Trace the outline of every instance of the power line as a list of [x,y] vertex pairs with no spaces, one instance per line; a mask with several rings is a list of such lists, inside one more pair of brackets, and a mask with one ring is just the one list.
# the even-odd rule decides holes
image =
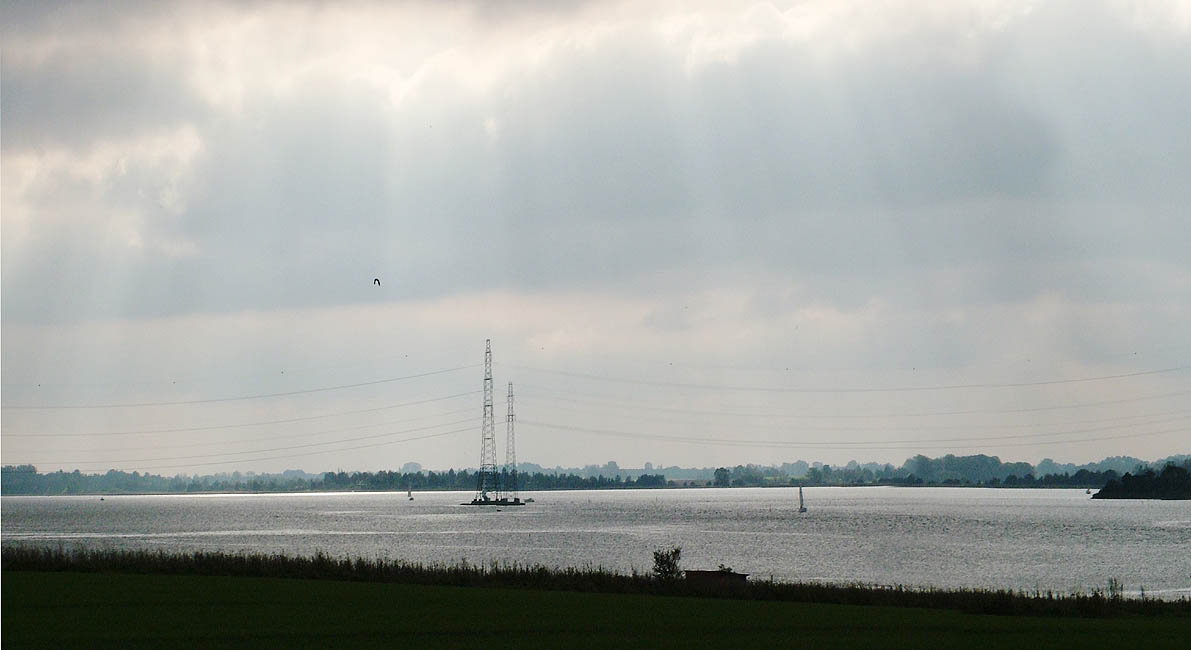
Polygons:
[[208,426],[172,428],[164,429],[80,432],[74,433],[57,432],[35,433],[31,432],[3,433],[7,437],[70,437],[115,436],[217,430],[300,422],[331,418],[346,415],[380,411],[447,400],[477,394],[479,389],[446,396],[364,409],[359,409],[305,417]]
[[[662,441],[717,446],[771,448],[848,451],[905,450],[905,446],[847,446],[837,447],[825,442],[822,446],[795,443],[764,441],[739,441],[654,434],[640,434],[548,424],[546,426],[585,433],[618,437],[641,438]],[[1165,430],[1117,436],[1098,437],[1075,440],[1049,441],[1028,443],[1007,443],[1000,446],[1009,447],[1042,446],[1046,445],[1137,438],[1185,431],[1184,427]],[[924,447],[939,449],[982,449],[982,446],[937,445]],[[542,423],[522,421],[527,424],[543,426]]]
[[[983,436],[952,438],[940,438],[909,440],[886,440],[880,442],[892,444],[927,444],[939,442],[962,442],[995,441],[1021,439],[1033,439],[1112,430],[1130,427],[1135,427],[1169,423],[1189,419],[1186,411],[1179,417],[1150,420],[1146,421],[1079,429],[1071,429],[1063,431],[1043,432],[995,436]],[[865,443],[843,442],[837,442],[833,444],[856,445]],[[1058,442],[1079,442],[1077,441],[1054,441]]]
[[193,400],[132,403],[80,405],[30,405],[2,406],[6,409],[37,410],[123,408],[187,405],[222,402],[239,401],[308,394],[377,385],[459,371],[478,367],[478,364],[468,365],[416,374],[357,383],[275,393]]
[[[399,420],[393,420],[377,423],[297,434],[287,433],[277,435],[227,441],[223,440],[174,445],[170,445],[164,448],[178,449],[231,444],[243,444],[288,438],[289,439],[298,439],[393,425],[449,415],[456,415],[462,413],[475,411],[472,407]],[[132,451],[146,449],[142,446],[117,448],[106,448],[102,451],[109,452]]]
[[[561,394],[530,385],[530,395],[532,399],[535,393],[545,394],[548,398],[577,403],[590,403],[603,408],[609,405],[644,410],[664,412],[751,417],[799,419],[860,419],[909,418],[957,415],[1029,413],[1097,407],[1163,399],[1170,397],[1191,395],[1191,391],[1181,391],[1119,399],[1040,407],[1005,409],[982,409],[880,413],[876,414],[843,414],[771,413],[751,411],[735,411],[666,407],[630,399],[599,397],[580,398]],[[524,388],[527,384],[518,384]]]
[[[117,381],[107,380],[100,382],[75,382],[27,381],[21,382],[5,381],[1,384],[6,387],[34,387],[49,386],[57,387],[132,386],[147,386],[183,383],[199,383],[249,378],[274,377],[282,374],[291,376],[315,371],[371,365],[384,364],[394,361],[408,361],[409,354],[403,354],[341,362],[290,366],[267,372],[224,374],[179,375],[167,378]],[[461,345],[437,351],[442,354],[455,354],[465,349]]]
[[812,388],[773,387],[763,386],[746,386],[659,381],[617,377],[538,368],[511,364],[501,364],[507,367],[526,371],[617,383],[709,390],[756,392],[824,394],[839,393],[876,393],[934,391],[964,389],[989,389],[1012,388],[1079,383],[1111,380],[1184,371],[1191,368],[1191,366],[1182,366],[1160,369],[1091,377],[1025,382],[953,384],[946,385],[892,387]]
[[[241,459],[234,460],[159,466],[137,466],[121,468],[106,468],[121,471],[127,471],[131,469],[156,470],[234,464],[232,463],[266,461],[310,456],[386,446],[406,442],[442,437],[455,434],[474,431],[474,427],[468,427],[449,431],[383,442],[329,450],[324,450],[266,457]],[[101,470],[97,468],[80,468],[80,471],[92,472]]]
[[[781,374],[789,371],[795,362],[770,365],[694,362],[681,357],[649,358],[638,356],[623,356],[601,352],[598,358],[608,361],[660,368],[701,370],[759,372]],[[1191,349],[1178,349],[1166,347],[1158,349],[1132,350],[1127,352],[1105,353],[1097,354],[1097,358],[1105,360],[1114,359],[1138,359],[1139,352],[1143,353],[1143,358],[1169,358],[1185,356]],[[1016,359],[1008,358],[999,363],[981,363],[976,367],[981,369],[998,368],[1021,368],[1023,363],[1030,363],[1032,359],[1022,356]],[[869,366],[843,365],[833,365],[821,370],[832,372],[863,371],[867,372],[873,369]],[[1031,355],[1034,362],[1053,363],[1065,360],[1059,357],[1041,359],[1036,355]],[[908,366],[890,368],[903,372],[909,370]]]
[[[1010,439],[1042,436],[1013,436],[978,438],[881,441],[852,441],[806,442],[745,440],[667,435],[581,427],[555,423],[521,420],[523,424],[534,426],[616,437],[715,445],[845,450],[878,450],[901,449],[905,447],[889,447],[880,445],[899,444],[929,445],[936,442]],[[1039,443],[1002,443],[1002,446],[1030,446],[1062,443],[1063,444],[1156,435],[1156,431],[1139,434],[1130,434],[1117,437],[1046,441]],[[1067,435],[1115,429],[1119,426],[1104,427],[1053,433],[1044,435]],[[1165,423],[1188,419],[1184,417],[1165,420],[1157,420],[1129,426],[1141,426]],[[980,448],[979,446],[964,446],[942,445],[947,448],[965,449]],[[1165,432],[1184,430],[1178,427]]]
[[[315,443],[311,443],[245,451],[165,457],[134,459],[113,459],[99,462],[122,463],[167,461],[196,459],[238,455],[255,454],[305,448],[388,437],[405,433],[428,430],[444,426],[451,426],[473,421],[473,417],[467,419],[415,428],[372,435]],[[41,461],[42,464],[55,465],[72,465],[97,461]]]
[[[974,428],[1016,429],[1083,424],[1095,424],[1107,422],[1116,422],[1163,415],[1190,414],[1185,408],[1159,412],[1152,412],[1105,418],[1096,418],[1043,423],[1029,422],[1005,423],[984,423]],[[955,424],[945,425],[919,425],[886,426],[882,425],[862,426],[813,426],[812,430],[827,431],[905,431],[938,430],[946,431],[973,427]],[[638,420],[662,422],[677,425],[689,425],[690,422],[665,417],[611,412],[604,408],[600,415]],[[773,429],[773,424],[736,423],[731,426],[756,429]],[[585,409],[560,406],[549,404],[545,407],[554,410],[581,413],[589,413]],[[741,419],[746,419],[754,416],[744,413],[721,413],[720,416]],[[550,398],[530,397],[531,401],[542,399],[549,403]],[[679,408],[673,411],[683,412]],[[693,415],[699,412],[690,411]]]

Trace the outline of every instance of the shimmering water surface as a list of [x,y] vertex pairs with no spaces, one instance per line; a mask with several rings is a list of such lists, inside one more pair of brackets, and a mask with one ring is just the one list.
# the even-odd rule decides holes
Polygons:
[[807,488],[808,513],[798,514],[796,488],[585,491],[524,493],[536,502],[520,508],[481,508],[458,505],[473,495],[455,492],[420,492],[410,502],[404,493],[316,493],[269,495],[190,495],[79,497],[3,497],[0,512],[3,544],[311,554],[319,550],[335,555],[395,558],[430,563],[507,561],[555,566],[600,566],[625,571],[649,571],[654,549],[681,545],[684,568],[716,568],[720,563],[755,576],[796,580],[1073,591],[1104,588],[1109,579],[1121,580],[1128,591],[1167,597],[1191,595],[1191,502],[1093,501],[1081,490],[890,488]]

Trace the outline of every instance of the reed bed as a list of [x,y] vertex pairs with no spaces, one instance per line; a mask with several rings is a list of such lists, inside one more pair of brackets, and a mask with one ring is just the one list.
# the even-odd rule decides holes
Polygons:
[[59,548],[12,546],[2,548],[0,567],[3,571],[93,572],[260,577],[398,583],[467,587],[509,588],[604,593],[645,594],[675,596],[944,609],[983,614],[1079,617],[1164,616],[1191,617],[1191,599],[1166,600],[1124,597],[1114,580],[1105,589],[1084,593],[1031,592],[1008,590],[947,589],[899,585],[843,584],[765,580],[718,584],[694,584],[681,579],[664,580],[635,571],[627,575],[598,566],[554,567],[508,563],[475,564],[462,560],[455,564],[427,564],[380,558],[336,557],[320,552],[312,556],[289,556],[281,554],[248,554],[213,551],[176,552],[140,550]]

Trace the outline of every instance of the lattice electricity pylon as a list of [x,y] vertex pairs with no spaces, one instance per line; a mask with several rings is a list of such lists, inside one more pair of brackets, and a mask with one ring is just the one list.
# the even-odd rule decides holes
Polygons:
[[497,469],[497,457],[494,428],[492,367],[491,341],[487,338],[485,354],[485,368],[483,386],[484,399],[482,433],[481,455],[476,500],[481,501],[497,500],[501,498],[500,478]]
[[518,495],[517,464],[515,448],[514,417],[514,399],[513,384],[509,381],[508,387],[506,425],[507,431],[506,442],[505,481],[505,496],[516,499]]

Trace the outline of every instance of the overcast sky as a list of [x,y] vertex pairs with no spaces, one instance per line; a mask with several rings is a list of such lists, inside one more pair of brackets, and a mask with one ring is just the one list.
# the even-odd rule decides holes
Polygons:
[[0,23],[0,209],[2,216],[3,463],[95,471],[117,468],[155,473],[396,468],[411,460],[432,468],[478,466],[484,339],[493,339],[499,448],[503,462],[506,383],[516,384],[518,459],[552,466],[602,463],[704,466],[793,461],[903,461],[909,454],[989,453],[1006,460],[1086,462],[1117,454],[1153,459],[1191,449],[1191,2],[1056,2],[682,2],[143,3],[6,3]]

